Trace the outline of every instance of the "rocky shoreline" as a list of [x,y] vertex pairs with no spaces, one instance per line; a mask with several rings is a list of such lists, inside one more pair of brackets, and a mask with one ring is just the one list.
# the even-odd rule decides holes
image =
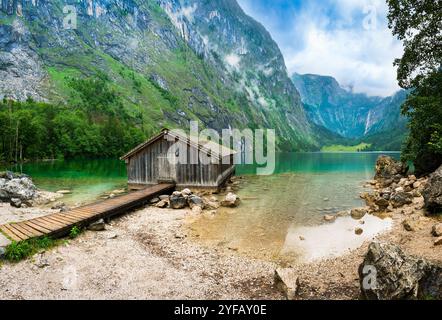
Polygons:
[[[216,214],[220,206],[233,207],[240,205],[240,199],[233,192],[238,191],[240,178],[233,178],[224,196],[205,193],[194,194],[187,189],[154,199],[149,207],[102,225],[95,231],[87,231],[78,238],[56,249],[40,253],[31,259],[15,264],[4,263],[0,276],[0,285],[7,289],[0,295],[1,299],[34,298],[102,298],[111,299],[125,297],[152,299],[190,298],[199,299],[329,299],[441,299],[442,285],[442,255],[438,240],[442,235],[441,216],[431,215],[438,206],[441,168],[429,178],[418,178],[406,175],[406,167],[390,158],[381,158],[377,164],[375,180],[368,182],[373,192],[360,195],[368,205],[329,217],[328,223],[332,223],[342,215],[346,214],[362,221],[364,215],[373,215],[390,218],[394,221],[392,229],[378,235],[374,241],[368,241],[358,248],[338,257],[329,258],[307,263],[297,263],[281,266],[274,262],[246,257],[226,247],[206,247],[186,233],[187,226],[203,214]],[[376,285],[364,289],[367,267],[374,267],[377,272]],[[75,269],[77,280],[75,285],[66,284],[66,272],[68,268]],[[116,261],[127,261],[112,273]],[[356,232],[365,232],[363,223]],[[118,286],[122,290],[111,290],[110,283],[113,287]],[[30,287],[24,284],[32,279]],[[408,268],[396,268],[401,264]],[[98,283],[94,288],[90,283]],[[20,210],[38,210],[28,208]]]
[[[413,175],[407,175],[408,168],[403,164],[388,157],[380,157],[377,163],[375,180],[367,182],[373,192],[361,194],[366,203],[365,207],[352,209],[350,213],[340,213],[335,216],[326,216],[325,220],[331,222],[346,214],[350,214],[354,219],[359,220],[369,214],[393,219],[394,223],[392,230],[379,234],[373,241],[368,241],[348,254],[311,263],[279,268],[275,271],[275,282],[288,299],[379,299],[383,300],[400,299],[442,299],[442,222],[441,215],[430,215],[435,210],[441,210],[442,167],[429,177],[417,178]],[[364,283],[371,274],[366,270],[375,272],[375,281],[371,284]],[[363,233],[363,225],[355,231],[358,235]]]

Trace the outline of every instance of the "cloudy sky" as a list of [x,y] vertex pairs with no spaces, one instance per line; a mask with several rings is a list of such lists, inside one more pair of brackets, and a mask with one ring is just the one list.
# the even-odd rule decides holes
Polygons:
[[278,44],[283,52],[289,72],[322,74],[334,76],[343,86],[352,88],[356,92],[362,92],[371,95],[388,96],[399,90],[396,79],[396,72],[392,61],[402,55],[402,47],[400,42],[393,37],[387,26],[387,7],[384,0],[238,0],[245,12],[253,17],[264,25]]

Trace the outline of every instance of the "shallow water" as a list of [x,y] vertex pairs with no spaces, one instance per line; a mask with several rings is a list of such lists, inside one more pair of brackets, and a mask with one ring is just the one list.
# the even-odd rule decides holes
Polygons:
[[127,176],[124,162],[112,159],[98,159],[92,160],[48,161],[42,162],[28,163],[7,168],[10,170],[23,173],[30,175],[38,188],[54,192],[61,190],[70,190],[72,193],[63,197],[63,202],[69,205],[81,204],[91,202],[100,197],[103,193],[128,186],[127,185]]
[[[240,188],[237,192],[242,200],[241,206],[235,209],[221,208],[215,217],[207,215],[191,224],[192,232],[202,242],[211,245],[229,247],[242,253],[261,258],[288,262],[317,259],[328,255],[337,255],[356,247],[379,232],[390,227],[391,221],[368,216],[363,228],[364,232],[362,236],[355,236],[354,229],[361,224],[347,217],[338,219],[335,223],[325,223],[323,217],[327,214],[332,214],[362,205],[358,194],[364,190],[363,183],[373,178],[374,166],[379,153],[282,153],[277,155],[277,163],[275,174],[271,176],[255,176],[256,166],[237,166],[237,174],[243,176]],[[101,159],[28,163],[22,166],[15,166],[7,169],[25,173],[31,176],[39,188],[51,191],[66,189],[71,190],[72,194],[65,196],[62,200],[69,205],[92,202],[106,192],[125,187],[127,182],[125,165],[122,161]],[[399,153],[392,153],[393,157],[399,157]],[[304,241],[299,240],[300,236],[305,237]]]
[[[227,247],[251,256],[290,263],[296,261],[309,261],[319,258],[341,254],[348,250],[356,248],[382,231],[391,227],[391,220],[368,216],[364,218],[365,224],[347,217],[338,218],[334,223],[326,223],[323,218],[327,214],[333,214],[364,205],[358,194],[366,190],[363,186],[366,181],[372,179],[374,174],[374,165],[379,153],[359,153],[337,154],[312,153],[308,154],[278,154],[276,174],[271,176],[252,176],[254,168],[250,166],[237,167],[239,175],[250,174],[245,176],[237,193],[242,198],[242,203],[237,209],[221,208],[215,216],[206,216],[191,225],[192,234],[206,244]],[[357,226],[365,230],[361,237],[355,234]],[[391,154],[397,158],[400,154]]]

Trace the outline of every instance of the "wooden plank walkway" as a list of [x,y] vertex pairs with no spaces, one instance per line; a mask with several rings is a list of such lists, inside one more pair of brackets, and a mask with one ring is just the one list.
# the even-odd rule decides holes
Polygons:
[[122,214],[132,209],[142,206],[148,201],[157,196],[173,191],[175,188],[175,184],[160,184],[158,185],[117,197],[81,207],[65,212],[52,214],[29,220],[11,224],[0,225],[0,230],[12,240],[18,242],[43,236],[60,237],[68,234],[74,226],[83,227],[88,225],[93,222],[103,218],[109,218],[116,215]]

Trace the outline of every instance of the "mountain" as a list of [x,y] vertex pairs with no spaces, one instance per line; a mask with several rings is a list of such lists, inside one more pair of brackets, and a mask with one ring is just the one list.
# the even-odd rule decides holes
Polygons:
[[128,114],[140,119],[140,125],[149,134],[165,126],[188,128],[188,120],[200,120],[203,126],[219,130],[227,128],[276,128],[281,150],[313,150],[319,147],[318,138],[303,109],[300,96],[288,75],[281,52],[263,26],[245,14],[235,0],[77,0],[69,8],[63,0],[0,0],[0,96],[23,101],[29,97],[39,101],[69,103],[72,95],[71,79],[99,76],[108,80],[112,87],[123,99]]
[[380,97],[373,97],[362,94],[356,94],[342,87],[333,77],[309,74],[304,75],[294,74],[292,80],[300,94],[309,119],[315,124],[323,127],[348,139],[365,139],[375,143],[377,141],[373,137],[391,136],[392,131],[397,141],[388,147],[389,149],[394,146],[397,151],[400,145],[406,132],[407,119],[401,115],[401,106],[406,99],[407,93],[403,90],[399,91],[393,96],[384,98]]

